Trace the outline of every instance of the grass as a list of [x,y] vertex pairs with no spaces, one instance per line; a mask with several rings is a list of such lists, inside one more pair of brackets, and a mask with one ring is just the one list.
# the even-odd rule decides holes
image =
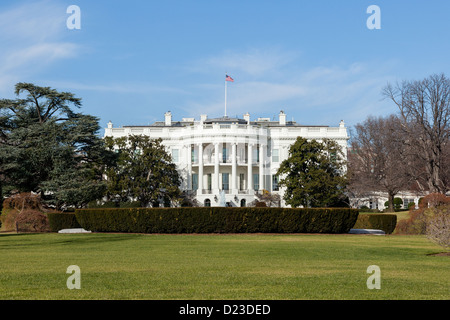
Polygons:
[[[422,236],[315,235],[270,235],[252,234],[230,235],[152,235],[130,234],[6,234],[0,235],[0,299],[93,299],[145,299],[168,300],[187,299],[191,300],[264,299],[278,300],[317,299],[401,299],[446,300],[450,298],[450,257],[429,255],[443,250]],[[81,272],[81,290],[69,290],[66,285],[67,277],[66,270],[69,265],[79,265]],[[378,265],[381,270],[381,289],[368,290],[366,283],[369,276],[366,271],[369,265]]]

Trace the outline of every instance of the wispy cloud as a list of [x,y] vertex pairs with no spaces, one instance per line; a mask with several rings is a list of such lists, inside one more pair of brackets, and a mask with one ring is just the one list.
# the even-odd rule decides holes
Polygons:
[[16,82],[21,81],[25,78],[33,76],[37,72],[57,61],[73,57],[78,53],[79,45],[64,40],[64,34],[66,30],[65,21],[66,17],[65,8],[62,4],[58,4],[53,1],[39,1],[37,2],[28,2],[13,6],[0,13],[0,41],[2,44],[2,49],[0,52],[0,83],[5,92],[0,92],[3,94],[11,92],[11,88]]
[[[329,123],[336,123],[344,118],[353,123],[358,120],[361,115],[371,111],[376,114],[380,107],[380,89],[392,78],[389,76],[390,62],[386,62],[374,68],[368,61],[364,61],[338,65],[327,65],[304,67],[305,63],[298,63],[301,56],[297,54],[284,52],[280,50],[253,50],[249,52],[230,52],[225,55],[203,59],[204,63],[193,63],[194,67],[192,71],[201,71],[201,65],[206,69],[216,70],[228,66],[234,66],[235,74],[242,75],[241,79],[237,78],[236,82],[228,85],[227,106],[227,114],[242,116],[246,112],[258,116],[266,115],[271,116],[278,114],[280,110],[288,112],[305,115],[303,119],[294,119],[306,124]],[[222,115],[224,111],[224,88],[220,85],[205,84],[203,90],[209,94],[203,94],[200,99],[188,101],[183,110],[193,116],[203,113]]]
[[300,54],[297,52],[286,51],[279,48],[270,48],[266,49],[256,48],[251,48],[244,51],[237,51],[227,50],[223,53],[219,55],[205,58],[194,61],[186,68],[192,72],[205,72],[203,73],[215,72],[219,70],[222,72],[228,72],[235,75],[237,74],[245,76],[257,77],[261,77],[265,75],[277,73],[284,67],[294,60],[298,58]]
[[187,94],[189,93],[185,90],[174,87],[160,85],[156,85],[152,83],[142,82],[134,83],[136,82],[121,82],[89,83],[89,81],[85,81],[84,83],[79,82],[61,81],[48,81],[47,84],[54,87],[61,88],[66,88],[72,90],[76,90],[91,91],[101,93],[114,92],[112,93],[134,94],[138,94],[147,95],[150,93],[162,93],[183,94]]

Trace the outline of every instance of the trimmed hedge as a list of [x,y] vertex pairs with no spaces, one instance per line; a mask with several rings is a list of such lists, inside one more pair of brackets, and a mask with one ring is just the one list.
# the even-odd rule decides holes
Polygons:
[[71,213],[47,213],[50,229],[51,231],[56,232],[63,229],[77,228],[81,228],[81,226],[78,222],[77,220],[74,212],[69,212]]
[[204,207],[184,208],[139,208],[79,209],[75,212],[77,220],[84,229],[96,232],[122,232],[145,233],[348,233],[357,220],[358,214],[357,209],[341,208],[263,208],[249,207],[241,208],[219,207]]
[[397,222],[397,215],[393,214],[359,214],[359,215],[353,228],[356,229],[376,229],[383,230],[387,234],[391,234],[394,230],[396,226]]

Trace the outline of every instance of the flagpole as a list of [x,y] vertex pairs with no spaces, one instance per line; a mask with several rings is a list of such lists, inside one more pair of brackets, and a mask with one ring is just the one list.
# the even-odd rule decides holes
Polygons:
[[224,117],[228,116],[227,115],[227,81],[225,77],[225,112]]

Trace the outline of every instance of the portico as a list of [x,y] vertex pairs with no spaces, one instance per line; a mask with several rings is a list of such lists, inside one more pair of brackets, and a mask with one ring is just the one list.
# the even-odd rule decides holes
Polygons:
[[[252,195],[256,191],[262,191],[264,188],[264,167],[266,159],[264,144],[256,145],[252,143],[225,142],[221,143],[202,142],[197,144],[188,146],[189,151],[186,159],[189,163],[189,175],[195,177],[189,181],[188,190],[195,190],[197,195],[210,194],[217,194],[222,190],[227,194],[235,195],[240,194],[247,194]],[[254,180],[255,175],[258,177]]]

